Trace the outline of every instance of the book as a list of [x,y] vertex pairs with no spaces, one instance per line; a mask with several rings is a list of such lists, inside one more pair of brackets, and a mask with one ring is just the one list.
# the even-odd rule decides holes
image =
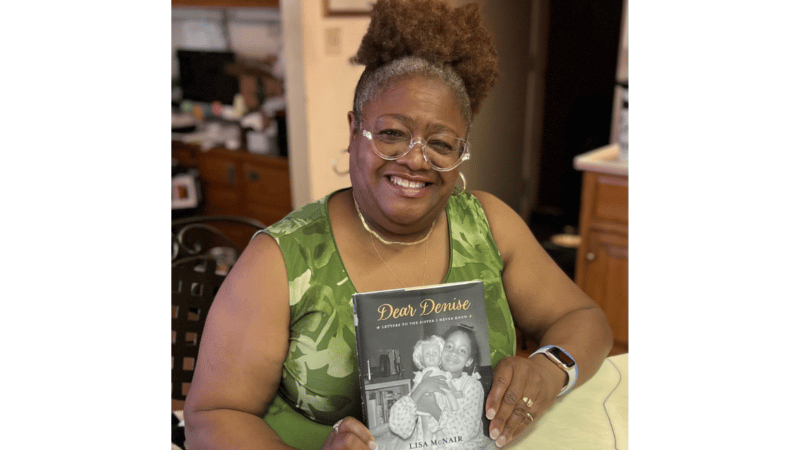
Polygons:
[[[352,296],[364,423],[376,439],[379,448],[386,450],[495,448],[488,436],[488,423],[484,411],[492,377],[484,288],[482,280],[400,289],[359,293]],[[421,387],[416,394],[417,402],[411,396],[424,377],[436,377],[447,385],[433,393]]]

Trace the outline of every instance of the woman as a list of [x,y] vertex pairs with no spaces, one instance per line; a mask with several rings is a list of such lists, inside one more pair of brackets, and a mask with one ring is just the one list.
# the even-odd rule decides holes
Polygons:
[[[392,407],[389,418],[389,429],[407,442],[425,442],[430,443],[430,439],[425,439],[417,424],[417,412],[426,412],[437,422],[431,427],[437,429],[436,440],[436,448],[483,449],[490,443],[483,435],[482,420],[484,389],[475,370],[480,360],[479,346],[473,330],[462,326],[453,326],[444,335],[445,343],[441,357],[441,368],[452,375],[452,382],[456,390],[463,394],[456,400],[458,407],[454,409],[442,409],[429,395],[449,388],[443,376],[426,376],[417,384],[409,395],[400,398]],[[410,448],[406,445],[385,448]]]
[[[375,449],[375,441],[362,422],[351,300],[352,293],[478,279],[485,283],[493,383],[483,410],[490,422],[490,437],[501,447],[546,412],[557,396],[576,382],[578,386],[594,374],[611,348],[611,333],[602,311],[554,264],[515,212],[491,194],[458,190],[459,166],[470,155],[467,140],[471,119],[497,76],[497,57],[475,4],[453,10],[433,0],[379,0],[355,61],[367,66],[356,88],[353,111],[348,114],[351,188],[338,191],[297,211],[253,238],[222,286],[209,313],[194,376],[185,409],[188,443],[193,449],[224,448]],[[565,371],[541,353],[528,359],[515,356],[515,327],[542,345],[556,345],[572,357],[579,370]]]

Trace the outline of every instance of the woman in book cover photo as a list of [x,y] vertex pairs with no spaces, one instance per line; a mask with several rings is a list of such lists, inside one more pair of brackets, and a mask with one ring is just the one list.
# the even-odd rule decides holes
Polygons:
[[[367,31],[352,62],[365,66],[354,92],[353,110],[347,114],[350,186],[304,206],[254,236],[226,278],[210,308],[184,413],[188,446],[195,450],[218,448],[301,449],[375,449],[377,444],[364,422],[351,297],[356,293],[474,280],[484,283],[492,380],[487,399],[478,409],[489,421],[490,444],[503,448],[546,413],[558,397],[592,378],[612,346],[611,332],[602,310],[574,284],[541,247],[523,219],[510,207],[488,192],[468,192],[460,168],[472,152],[492,152],[491,148],[470,149],[469,126],[498,75],[497,54],[476,3],[454,8],[438,0],[376,0]],[[442,410],[438,420],[440,428],[445,409],[419,396],[406,401],[408,419]],[[529,358],[516,355],[516,330],[543,347]],[[442,366],[455,380],[473,378],[465,371],[450,364],[446,345],[442,355]],[[556,348],[569,364],[557,364],[544,352]],[[424,383],[439,384],[430,376],[416,387],[423,393]],[[502,111],[485,111],[505,121]],[[464,411],[467,392],[458,405]]]

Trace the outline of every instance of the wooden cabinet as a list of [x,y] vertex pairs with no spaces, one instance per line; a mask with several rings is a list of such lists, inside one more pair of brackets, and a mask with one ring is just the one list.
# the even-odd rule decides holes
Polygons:
[[583,171],[581,206],[579,225],[581,240],[577,255],[575,281],[585,293],[601,306],[605,312],[614,334],[614,353],[627,352],[628,344],[628,186],[627,163],[620,162],[617,158],[619,149],[617,145],[611,145],[575,158],[575,167]]
[[242,151],[232,151],[221,148],[215,148],[205,151],[194,145],[172,141],[172,156],[182,165],[196,168],[200,177],[202,197],[200,215],[223,215],[228,214],[245,216],[259,220],[269,225],[281,219],[292,210],[288,163],[287,158],[252,154]]

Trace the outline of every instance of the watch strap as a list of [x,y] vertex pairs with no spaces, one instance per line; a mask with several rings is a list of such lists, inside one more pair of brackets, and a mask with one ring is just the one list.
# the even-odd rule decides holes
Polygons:
[[[558,395],[561,396],[570,391],[574,386],[577,380],[578,374],[577,364],[571,354],[570,354],[560,346],[548,345],[540,348],[531,354],[529,357],[530,358],[537,354],[543,354],[567,374],[567,382]],[[569,366],[556,355],[552,351],[553,348],[557,348],[571,359],[573,363],[571,367]]]

